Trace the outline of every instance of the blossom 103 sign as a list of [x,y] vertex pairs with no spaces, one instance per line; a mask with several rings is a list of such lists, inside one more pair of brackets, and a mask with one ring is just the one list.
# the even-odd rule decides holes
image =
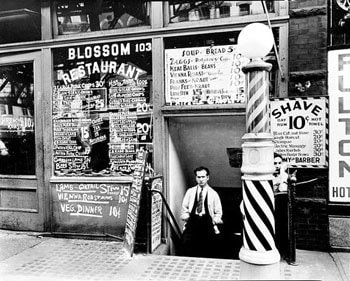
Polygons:
[[315,168],[326,167],[328,163],[326,139],[328,133],[327,126],[327,113],[328,111],[326,98],[320,97],[318,98],[300,98],[278,99],[271,101],[271,126],[275,144],[275,151],[281,154],[290,167],[311,168]]
[[330,130],[329,141],[330,147],[329,154],[329,198],[330,202],[339,202],[350,203],[350,78],[350,49],[346,50],[336,50],[328,52],[328,76],[329,94],[330,116]]

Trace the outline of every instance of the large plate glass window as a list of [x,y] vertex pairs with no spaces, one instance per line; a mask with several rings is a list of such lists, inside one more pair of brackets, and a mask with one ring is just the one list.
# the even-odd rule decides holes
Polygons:
[[135,166],[136,154],[139,149],[148,150],[152,156],[152,49],[151,40],[140,40],[67,47],[54,50],[54,62],[55,84],[53,91],[53,115],[54,175],[59,176],[82,175],[116,176],[133,173]]
[[140,0],[103,0],[99,1],[77,0],[63,0],[54,2],[54,8],[56,15],[56,19],[54,23],[58,35],[63,35],[95,31],[126,28],[149,25],[150,4],[146,1]]
[[330,25],[330,46],[342,46],[350,44],[350,0],[331,0],[330,3],[331,16]]
[[18,63],[0,66],[0,159],[0,174],[11,175],[35,175],[35,142],[34,131],[35,127],[34,120],[34,91],[33,68],[33,62],[26,63]]
[[41,39],[41,1],[33,0],[13,0],[9,1],[1,1],[0,10],[0,44],[9,43],[32,41],[39,40]]

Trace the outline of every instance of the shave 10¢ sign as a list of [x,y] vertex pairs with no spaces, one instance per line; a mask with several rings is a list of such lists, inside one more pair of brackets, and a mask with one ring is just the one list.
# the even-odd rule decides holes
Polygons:
[[327,148],[327,137],[328,133],[327,126],[328,107],[326,98],[321,97],[315,98],[299,98],[277,99],[271,101],[271,127],[275,145],[275,151],[283,156],[289,167],[312,168],[326,167],[328,165]]

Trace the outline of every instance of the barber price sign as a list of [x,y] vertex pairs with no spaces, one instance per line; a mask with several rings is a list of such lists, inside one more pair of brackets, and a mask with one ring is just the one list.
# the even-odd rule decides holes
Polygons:
[[329,138],[329,202],[350,202],[350,49],[344,50],[336,50],[328,52],[328,74],[329,96],[329,127],[330,131]]
[[326,141],[327,133],[327,101],[325,97],[303,98],[276,99],[271,101],[271,127],[274,139],[275,147],[275,152],[280,153],[287,163],[289,167],[312,168],[317,168],[326,167],[328,163]]

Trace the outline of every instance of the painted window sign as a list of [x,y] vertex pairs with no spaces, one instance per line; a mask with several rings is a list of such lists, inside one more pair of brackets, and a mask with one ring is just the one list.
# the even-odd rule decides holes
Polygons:
[[34,109],[35,99],[34,74],[32,61],[27,63],[23,63],[5,64],[0,66],[0,174],[7,175],[35,175],[36,160],[35,145],[35,107]]
[[137,151],[143,149],[152,152],[152,107],[151,103],[152,51],[152,46],[150,40],[116,42],[82,46],[72,46],[54,50],[55,84],[53,91],[53,115],[54,171],[57,176],[91,175],[106,176],[117,176],[125,174],[130,174],[134,171]]
[[189,48],[185,48],[169,49],[165,50],[165,82],[166,86],[165,99],[167,105],[180,105],[241,104],[245,103],[245,76],[242,70],[242,66],[246,64],[247,59],[237,52],[235,45],[224,45],[220,46],[216,46]]
[[330,128],[329,143],[330,149],[329,154],[329,200],[332,202],[344,202],[349,203],[350,201],[350,123],[350,83],[348,78],[350,77],[350,49],[345,49],[343,50],[336,50],[328,52],[328,76],[329,94],[330,116]]
[[317,167],[326,167],[328,163],[326,139],[328,133],[327,118],[328,110],[326,98],[301,98],[279,99],[271,101],[271,127],[275,144],[275,151],[279,153],[283,156],[290,167],[302,167],[306,168]]

